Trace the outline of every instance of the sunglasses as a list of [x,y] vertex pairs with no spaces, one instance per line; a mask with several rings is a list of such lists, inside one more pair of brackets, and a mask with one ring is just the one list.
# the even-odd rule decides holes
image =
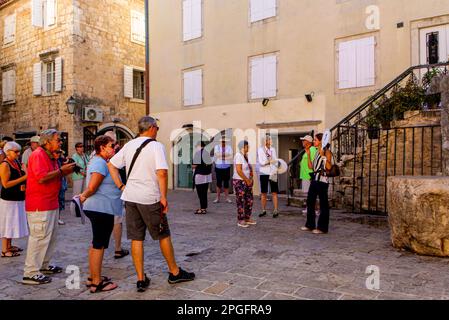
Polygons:
[[61,138],[56,138],[58,139],[53,139],[53,140],[58,142],[59,143],[63,141]]

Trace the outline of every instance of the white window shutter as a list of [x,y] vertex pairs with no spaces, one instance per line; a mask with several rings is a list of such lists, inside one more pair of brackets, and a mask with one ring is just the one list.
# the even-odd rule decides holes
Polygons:
[[133,68],[129,66],[124,66],[124,97],[129,98],[133,98]]
[[255,22],[260,20],[263,19],[264,11],[264,0],[251,0],[250,3],[250,17],[251,22]]
[[15,70],[10,70],[8,73],[8,95],[7,97],[8,101],[15,101],[15,87],[16,77]]
[[267,18],[276,16],[276,1],[278,0],[263,0],[263,12],[262,19],[266,19]]
[[264,71],[264,63],[263,58],[253,58],[250,63],[250,76],[251,82],[250,86],[251,90],[250,95],[251,99],[254,99],[263,98],[264,75],[263,73]]
[[277,93],[277,55],[272,55],[264,58],[264,69],[263,82],[264,80],[263,89],[263,97],[265,98],[276,97]]
[[443,62],[449,62],[449,25],[447,25],[446,28],[446,55],[442,58]]
[[187,41],[191,39],[192,39],[192,32],[193,34],[192,25],[192,7],[193,5],[192,0],[183,0],[183,41]]
[[192,15],[191,19],[192,23],[191,29],[192,33],[192,39],[198,38],[202,36],[202,0],[192,0]]
[[146,39],[146,35],[145,28],[146,28],[145,21],[145,14],[143,13],[139,13],[138,27],[139,41],[145,43]]
[[42,4],[43,6],[42,0],[31,0],[32,10],[32,25],[38,27],[43,27],[43,9]]
[[16,23],[16,14],[12,14],[14,15],[7,16],[4,20],[4,44],[8,44],[14,41],[15,37]]
[[184,96],[183,98],[184,102],[184,106],[190,106],[194,104],[193,91],[194,91],[193,84],[193,77],[192,72],[185,72],[183,76],[183,92]]
[[338,57],[339,55],[339,70],[338,85],[339,89],[344,89],[356,87],[357,83],[356,79],[356,50],[354,41],[348,41],[339,43]]
[[136,11],[132,10],[134,11],[131,11],[131,28],[132,40],[135,41],[141,42],[145,42],[145,17],[143,13]]
[[192,72],[192,84],[193,82],[192,89],[192,93],[191,98],[192,96],[193,102],[192,100],[193,105],[200,105],[203,103],[202,86],[202,69],[199,69]]
[[364,39],[357,40],[357,52],[356,56],[357,64],[356,68],[357,72],[357,87],[373,86],[375,83],[375,37],[362,38]]
[[62,90],[62,84],[63,66],[63,59],[60,57],[59,57],[55,59],[55,91],[57,92],[61,92]]
[[56,0],[46,0],[46,11],[47,9],[46,16],[47,20],[46,22],[47,26],[51,26],[55,24],[56,22]]
[[3,72],[2,75],[2,102],[4,102],[8,101],[8,77],[7,72]]
[[42,94],[42,63],[40,62],[33,65],[33,95],[38,96]]

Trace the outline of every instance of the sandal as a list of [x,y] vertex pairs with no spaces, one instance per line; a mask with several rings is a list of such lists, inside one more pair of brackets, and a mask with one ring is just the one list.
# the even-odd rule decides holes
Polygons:
[[114,259],[115,257],[115,259],[119,259],[124,257],[128,255],[129,255],[129,251],[125,249],[121,249],[120,251],[115,251]]
[[[112,278],[105,276],[101,276],[101,281],[109,282],[113,279]],[[92,283],[92,278],[89,277],[87,278],[86,287],[90,288],[92,284],[91,281]]]
[[9,251],[16,252],[22,252],[23,250],[22,248],[15,246],[10,246]]
[[195,214],[206,214],[207,212],[207,210],[205,209],[199,209],[195,211]]
[[[115,283],[109,281],[105,282],[106,281],[102,281],[97,285],[93,284],[92,283],[90,288],[91,288],[90,292],[93,293],[105,292],[114,290],[115,289],[118,287]],[[111,286],[112,284],[112,288],[107,289],[108,286]],[[94,288],[94,290],[91,289]]]
[[20,256],[20,253],[19,253],[15,251],[8,251],[6,252],[1,252],[1,257],[4,258],[8,258]]

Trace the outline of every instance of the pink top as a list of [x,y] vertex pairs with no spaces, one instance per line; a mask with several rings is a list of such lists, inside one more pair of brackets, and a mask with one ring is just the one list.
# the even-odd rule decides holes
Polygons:
[[25,205],[27,212],[57,210],[59,207],[58,197],[61,184],[61,177],[55,178],[44,183],[39,183],[39,180],[45,177],[48,173],[56,170],[59,168],[56,160],[50,157],[43,148],[39,147],[30,155],[28,163],[28,175],[27,179]]

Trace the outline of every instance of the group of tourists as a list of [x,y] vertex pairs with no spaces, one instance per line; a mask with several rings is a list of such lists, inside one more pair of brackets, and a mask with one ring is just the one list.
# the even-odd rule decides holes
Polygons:
[[[46,284],[52,281],[50,276],[64,271],[61,267],[51,263],[57,240],[58,223],[60,207],[59,197],[63,178],[75,173],[73,210],[79,212],[81,216],[86,216],[91,222],[93,238],[88,254],[90,273],[86,283],[92,293],[114,290],[118,285],[109,277],[102,274],[102,265],[104,250],[108,248],[110,238],[115,226],[123,222],[115,217],[122,217],[124,206],[126,211],[127,236],[131,241],[131,253],[137,275],[136,287],[138,292],[143,292],[150,286],[150,279],[144,271],[144,242],[147,228],[153,240],[158,240],[169,270],[168,280],[170,284],[194,280],[195,274],[184,270],[177,265],[167,217],[168,211],[167,193],[168,179],[168,168],[163,145],[156,141],[158,127],[155,118],[147,116],[138,121],[139,137],[127,143],[119,151],[112,135],[100,135],[95,140],[95,151],[93,157],[87,158],[82,151],[82,145],[77,144],[77,155],[64,161],[58,161],[62,143],[60,133],[52,129],[42,131],[38,139],[32,139],[34,149],[26,158],[25,167],[20,161],[21,146],[13,141],[3,141],[0,146],[3,159],[0,166],[1,191],[0,208],[0,236],[2,240],[2,257],[17,257],[23,249],[12,245],[11,240],[29,236],[23,276],[22,284],[37,285]],[[115,257],[119,258],[127,254],[123,249],[115,250]],[[123,179],[123,168],[126,172],[126,179]]]
[[[232,185],[234,189],[237,209],[237,226],[245,228],[258,223],[251,218],[252,214],[254,198],[253,193],[255,176],[258,176],[261,202],[261,211],[258,216],[263,217],[267,215],[267,195],[270,190],[273,204],[272,218],[277,218],[279,214],[278,195],[279,191],[278,170],[280,160],[277,155],[276,150],[272,145],[272,136],[266,135],[262,142],[262,146],[257,149],[257,157],[255,169],[248,159],[248,154],[250,146],[248,140],[239,141],[234,158],[229,138],[223,137],[213,150],[213,158],[206,148],[206,143],[201,141],[200,149],[194,155],[192,168],[194,173],[194,186],[197,190],[200,206],[194,214],[206,214],[208,205],[207,198],[209,185],[212,181],[213,163],[215,167],[217,190],[217,195],[213,203],[220,202],[221,193],[224,193],[226,203],[233,203],[229,198],[229,182],[231,178],[231,165],[233,165]],[[332,154],[328,146],[322,146],[323,134],[317,134],[314,138],[308,135],[301,138],[304,153],[300,161],[300,173],[299,177],[302,183],[302,192],[307,195],[307,206],[303,213],[307,213],[307,224],[300,230],[309,231],[315,234],[328,233],[329,217],[328,188],[329,184],[329,178],[327,174],[332,165]],[[319,207],[315,204],[319,197]]]

